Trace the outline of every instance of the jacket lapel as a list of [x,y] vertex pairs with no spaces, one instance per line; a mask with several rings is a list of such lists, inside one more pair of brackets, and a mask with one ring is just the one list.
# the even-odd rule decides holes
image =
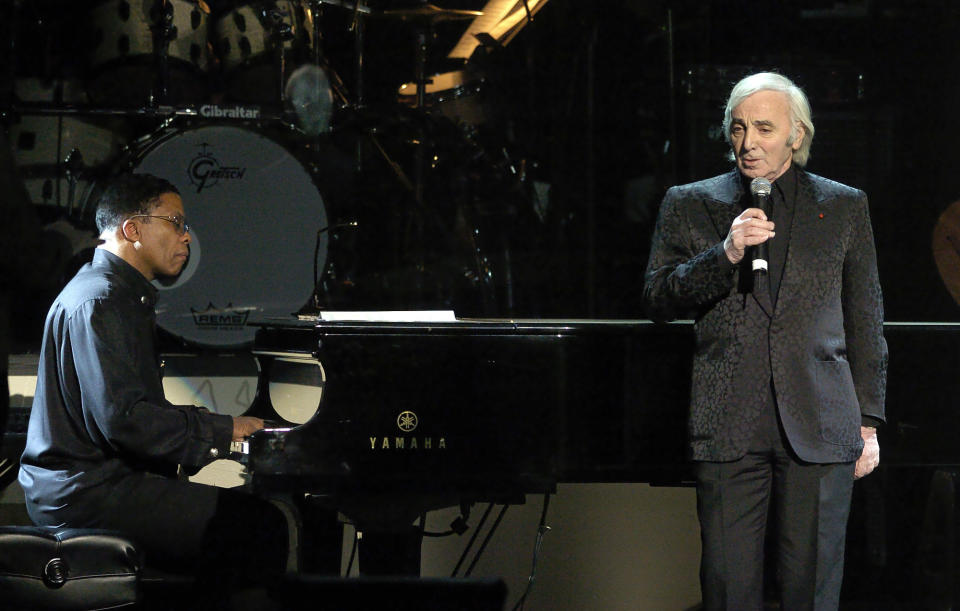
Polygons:
[[725,238],[733,221],[741,211],[739,204],[742,193],[738,170],[734,171],[719,177],[717,186],[710,191],[711,199],[705,199],[704,204],[720,239]]
[[799,287],[801,280],[798,276],[799,270],[794,269],[792,253],[797,245],[803,244],[818,228],[814,225],[817,203],[824,197],[808,173],[796,167],[797,175],[797,191],[793,217],[788,236],[789,240],[785,257],[783,274],[777,302],[777,311],[789,307],[789,302],[801,293]]

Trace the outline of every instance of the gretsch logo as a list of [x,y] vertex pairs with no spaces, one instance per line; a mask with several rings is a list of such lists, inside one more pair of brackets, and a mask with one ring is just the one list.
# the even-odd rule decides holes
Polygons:
[[190,163],[187,170],[190,182],[197,187],[197,193],[200,193],[203,189],[215,186],[220,180],[242,180],[246,171],[247,167],[231,166],[222,166],[219,161],[208,149],[210,143],[201,143],[202,150]]

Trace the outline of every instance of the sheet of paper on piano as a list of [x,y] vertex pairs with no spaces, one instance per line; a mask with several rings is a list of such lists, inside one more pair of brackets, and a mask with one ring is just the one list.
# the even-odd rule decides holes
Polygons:
[[375,322],[456,322],[457,319],[453,310],[406,310],[402,311],[322,311],[317,315],[311,315],[311,320],[326,321]]
[[453,49],[447,58],[468,60],[480,43],[476,36],[480,34],[487,34],[502,45],[507,45],[525,24],[528,18],[527,8],[531,18],[546,4],[548,0],[526,0],[526,8],[523,0],[488,0],[482,9],[483,15],[474,19]]

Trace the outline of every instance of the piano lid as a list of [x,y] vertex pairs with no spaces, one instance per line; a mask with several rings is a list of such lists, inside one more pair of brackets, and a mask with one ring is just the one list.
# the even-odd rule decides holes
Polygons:
[[390,334],[479,335],[508,334],[539,335],[625,334],[644,333],[654,330],[661,332],[670,328],[690,326],[690,321],[682,321],[661,325],[645,319],[630,320],[624,319],[563,319],[519,318],[461,318],[454,320],[410,321],[329,320],[282,318],[264,318],[248,321],[248,325],[262,328],[264,332],[260,334],[258,342],[262,347],[271,330],[280,331],[312,328],[322,335],[329,334]]

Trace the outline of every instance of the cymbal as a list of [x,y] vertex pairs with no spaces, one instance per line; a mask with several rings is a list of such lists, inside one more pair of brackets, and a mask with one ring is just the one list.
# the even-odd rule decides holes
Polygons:
[[378,13],[374,13],[370,16],[407,21],[411,21],[420,20],[438,22],[438,21],[465,20],[473,19],[483,15],[483,11],[478,11],[455,9],[449,9],[441,8],[431,4],[425,4],[420,6],[410,8],[400,9],[385,10]]

